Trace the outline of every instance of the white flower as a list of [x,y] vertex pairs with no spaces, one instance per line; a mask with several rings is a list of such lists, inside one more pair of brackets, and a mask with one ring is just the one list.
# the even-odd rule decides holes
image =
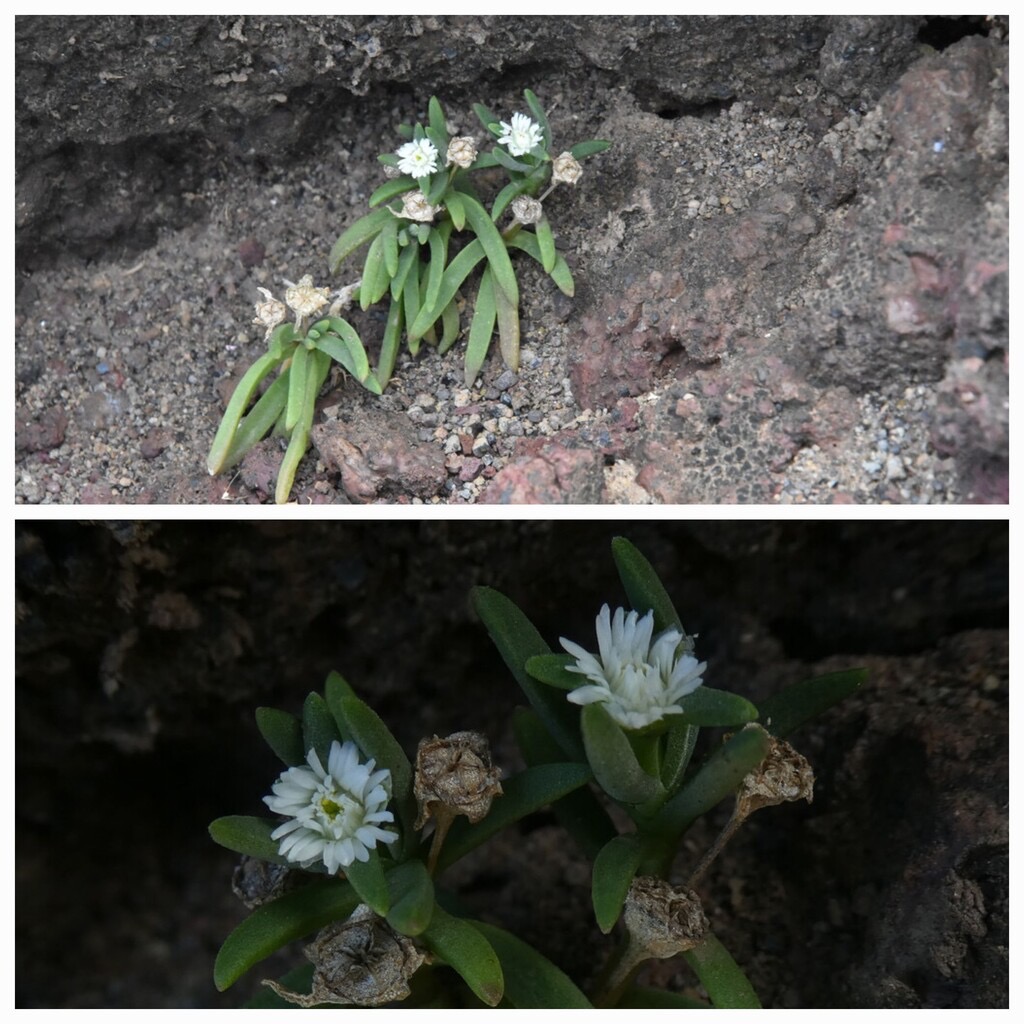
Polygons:
[[446,166],[456,165],[461,168],[469,168],[478,156],[475,141],[472,137],[453,137],[447,146],[446,159]]
[[515,221],[523,225],[532,225],[538,223],[543,215],[543,207],[541,202],[528,196],[519,196],[512,201],[511,208]]
[[503,131],[497,142],[506,145],[511,155],[516,156],[526,154],[542,143],[543,135],[539,126],[524,114],[514,113],[511,119],[511,124],[503,121],[499,123]]
[[568,665],[566,670],[586,676],[591,682],[567,694],[569,702],[581,705],[600,702],[618,723],[628,729],[639,729],[658,721],[666,715],[683,712],[677,702],[700,686],[706,663],[699,663],[692,655],[692,639],[674,629],[668,629],[652,639],[653,627],[653,612],[649,612],[641,619],[635,611],[626,612],[620,607],[611,617],[608,605],[604,605],[596,619],[599,656],[595,656],[576,644],[560,637],[563,648],[578,659],[576,665]]
[[552,179],[553,183],[566,183],[574,185],[581,175],[583,170],[581,164],[567,151],[555,158],[552,163],[553,170]]
[[297,284],[285,283],[290,285],[285,292],[285,302],[300,318],[314,315],[330,301],[330,290],[326,288],[317,288],[312,285],[312,276],[304,275]]
[[401,146],[396,152],[399,159],[398,167],[401,172],[416,178],[428,176],[437,170],[438,149],[427,138],[408,142]]
[[417,190],[402,195],[403,203],[403,209],[395,215],[399,217],[419,222],[432,222],[440,207],[428,203],[423,191]]
[[399,837],[378,826],[393,821],[393,814],[385,809],[390,798],[391,776],[388,770],[373,771],[375,762],[360,763],[358,750],[354,743],[333,741],[330,749],[326,773],[314,749],[307,754],[307,765],[292,767],[281,774],[264,801],[271,810],[290,819],[271,833],[271,839],[280,840],[279,854],[305,868],[321,859],[331,875],[357,860],[366,862],[377,842],[392,843]]

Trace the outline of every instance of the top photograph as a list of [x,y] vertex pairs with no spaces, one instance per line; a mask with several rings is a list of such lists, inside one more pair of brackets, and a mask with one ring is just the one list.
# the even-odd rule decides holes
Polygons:
[[15,503],[19,505],[494,504],[1008,504],[1009,496],[1008,354],[1009,18],[1001,16],[45,16],[15,17]]

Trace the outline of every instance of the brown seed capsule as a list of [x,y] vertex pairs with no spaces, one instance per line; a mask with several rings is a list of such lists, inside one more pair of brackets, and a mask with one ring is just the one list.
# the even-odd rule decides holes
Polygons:
[[642,951],[645,958],[666,958],[693,948],[702,940],[708,928],[708,922],[697,894],[690,889],[674,886],[654,876],[639,876],[631,884],[624,907],[623,915],[631,940],[638,953]]
[[277,898],[303,882],[302,873],[292,870],[287,865],[269,863],[244,854],[232,875],[232,891],[249,909],[253,909]]
[[500,784],[501,770],[493,765],[487,739],[480,732],[462,731],[441,739],[436,736],[421,741],[417,751],[414,781],[414,793],[419,805],[419,814],[415,827],[420,830],[431,816],[440,821],[440,812],[445,812],[445,817],[465,814],[471,823],[479,822],[489,811],[493,798],[503,792]]
[[808,761],[787,742],[771,737],[768,753],[758,768],[748,774],[743,780],[737,794],[736,815],[744,819],[759,808],[804,799],[812,803],[813,795],[814,773]]
[[398,933],[366,905],[360,905],[346,921],[333,923],[319,932],[314,942],[304,948],[305,955],[315,965],[310,995],[293,992],[267,978],[263,982],[285,1000],[304,1007],[327,1003],[361,1006],[376,1006],[408,998],[410,991],[408,980],[425,960],[424,954],[417,950],[409,938]]

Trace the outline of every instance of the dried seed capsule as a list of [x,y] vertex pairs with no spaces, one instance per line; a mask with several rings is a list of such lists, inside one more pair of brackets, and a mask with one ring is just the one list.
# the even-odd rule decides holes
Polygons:
[[562,153],[552,161],[553,172],[551,180],[555,183],[565,183],[574,185],[581,176],[583,169],[580,163],[568,151]]
[[639,876],[631,884],[624,906],[623,915],[631,940],[638,952],[642,951],[645,958],[666,958],[693,948],[702,940],[708,928],[708,922],[697,894],[690,889],[674,886],[655,876]]
[[441,739],[436,736],[421,741],[417,751],[414,781],[414,793],[419,806],[419,814],[415,828],[421,829],[430,817],[440,818],[439,812],[443,810],[447,816],[466,815],[471,823],[479,822],[489,811],[493,798],[503,792],[500,784],[501,770],[493,765],[487,739],[480,732],[462,731]]
[[812,802],[813,796],[814,773],[808,761],[787,742],[771,737],[769,751],[759,767],[744,777],[737,795],[736,813],[738,817],[745,818],[760,808],[803,799]]
[[524,225],[532,225],[538,223],[543,215],[543,207],[541,202],[528,196],[519,196],[512,201],[511,207],[514,218],[517,223]]
[[269,863],[244,854],[232,874],[232,891],[250,910],[275,899],[294,888],[304,880],[300,872],[294,871],[285,865]]
[[376,1006],[408,998],[410,991],[408,980],[426,959],[409,938],[398,933],[366,905],[360,905],[346,921],[332,923],[319,932],[314,942],[304,948],[304,953],[314,966],[311,993],[306,995],[286,989],[274,981],[265,978],[264,983],[285,1000],[304,1007],[327,1003],[361,1006]]

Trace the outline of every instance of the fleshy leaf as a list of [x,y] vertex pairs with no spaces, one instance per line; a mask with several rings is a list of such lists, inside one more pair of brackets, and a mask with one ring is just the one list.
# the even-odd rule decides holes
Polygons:
[[642,617],[653,608],[655,632],[661,632],[669,628],[684,632],[680,619],[668,594],[649,561],[625,538],[617,537],[612,540],[612,554],[621,580],[632,608]]
[[235,852],[254,857],[260,860],[283,865],[288,863],[287,859],[278,853],[279,842],[270,838],[271,834],[279,825],[280,821],[252,816],[235,815],[222,817],[215,820],[209,825],[209,834],[220,845]]
[[390,892],[383,869],[378,849],[369,849],[369,859],[365,862],[356,860],[344,869],[346,878],[355,890],[362,902],[366,904],[379,916],[386,916],[390,908]]
[[493,283],[491,266],[484,270],[479,286],[474,313],[471,322],[464,363],[464,377],[467,387],[471,386],[483,364],[493,335],[496,317],[495,292],[497,286]]
[[[593,858],[617,833],[606,811],[589,787],[581,787],[552,803],[552,810],[589,859]],[[518,706],[513,713],[513,727],[517,742],[529,767],[559,762],[565,757],[534,711]]]
[[722,726],[726,727],[743,725],[758,719],[758,709],[751,702],[736,694],[704,686],[700,686],[691,693],[680,699],[678,703],[683,710],[683,717],[686,722],[701,726]]
[[567,666],[576,664],[576,660],[572,655],[559,653],[532,656],[526,663],[526,671],[536,680],[560,690],[573,690],[587,684],[587,678],[581,674],[568,671]]
[[583,760],[584,752],[578,734],[575,711],[563,696],[536,682],[525,670],[526,663],[533,655],[550,654],[550,650],[534,626],[517,606],[498,591],[484,587],[476,587],[472,592],[472,603],[513,676],[548,730],[569,759]]
[[329,257],[329,265],[332,272],[336,272],[342,261],[351,253],[376,236],[387,222],[394,219],[394,215],[387,207],[381,207],[361,218],[342,233],[334,244]]
[[775,737],[784,738],[810,720],[859,689],[867,678],[868,669],[853,669],[831,673],[795,684],[765,700],[760,707],[760,721]]
[[460,974],[477,997],[490,1006],[497,1006],[504,994],[504,977],[497,954],[480,929],[464,919],[454,917],[436,905],[430,923],[419,938],[434,954]]
[[661,783],[643,770],[625,733],[599,702],[582,707],[581,718],[582,732],[588,760],[601,787],[612,798],[624,804],[644,804],[665,794]]
[[670,794],[675,792],[682,780],[691,759],[699,732],[699,727],[688,722],[680,717],[673,716],[667,729],[664,755],[661,768],[662,783]]
[[580,160],[604,151],[611,147],[611,143],[603,140],[589,140],[576,144],[570,148],[570,153],[576,160]]
[[476,198],[462,193],[463,204],[465,208],[467,221],[481,243],[493,274],[495,287],[501,287],[511,303],[518,307],[519,295],[515,274],[504,242],[489,214]]
[[307,754],[310,749],[315,750],[325,771],[327,771],[329,754],[333,741],[341,739],[335,722],[323,697],[314,692],[308,695],[303,706],[302,724],[304,748]]
[[421,860],[410,860],[388,872],[387,879],[391,901],[391,907],[387,914],[388,923],[400,933],[410,936],[420,935],[428,926],[434,910],[434,888],[432,880]]
[[736,791],[743,778],[760,764],[768,752],[770,737],[764,729],[755,724],[746,727],[735,734],[717,750],[679,792],[667,801],[650,824],[653,829],[663,833],[681,833],[696,818]]
[[305,763],[305,755],[301,722],[295,716],[285,711],[267,707],[258,707],[255,714],[257,725],[261,734],[276,755],[289,767]]
[[619,918],[627,893],[641,860],[642,852],[641,842],[636,835],[620,835],[609,842],[600,852],[594,861],[592,879],[592,897],[596,920],[602,932],[608,935]]
[[593,1007],[586,997],[561,969],[529,945],[503,929],[481,922],[474,922],[475,927],[487,939],[499,958],[505,981],[505,1001],[509,1006],[520,1009],[588,1009]]
[[496,797],[487,816],[474,825],[463,817],[457,818],[451,827],[438,860],[438,871],[443,870],[498,832],[520,819],[546,806],[586,784],[593,776],[587,765],[576,763],[538,764],[502,782],[503,795]]
[[219,991],[224,991],[253,966],[289,942],[315,932],[335,920],[347,919],[359,903],[359,897],[347,882],[332,878],[312,882],[256,909],[228,937],[218,953],[214,967],[214,982]]
[[726,1009],[758,1009],[762,1006],[748,979],[719,940],[709,931],[701,943],[684,954],[685,959],[698,976],[714,1007]]

